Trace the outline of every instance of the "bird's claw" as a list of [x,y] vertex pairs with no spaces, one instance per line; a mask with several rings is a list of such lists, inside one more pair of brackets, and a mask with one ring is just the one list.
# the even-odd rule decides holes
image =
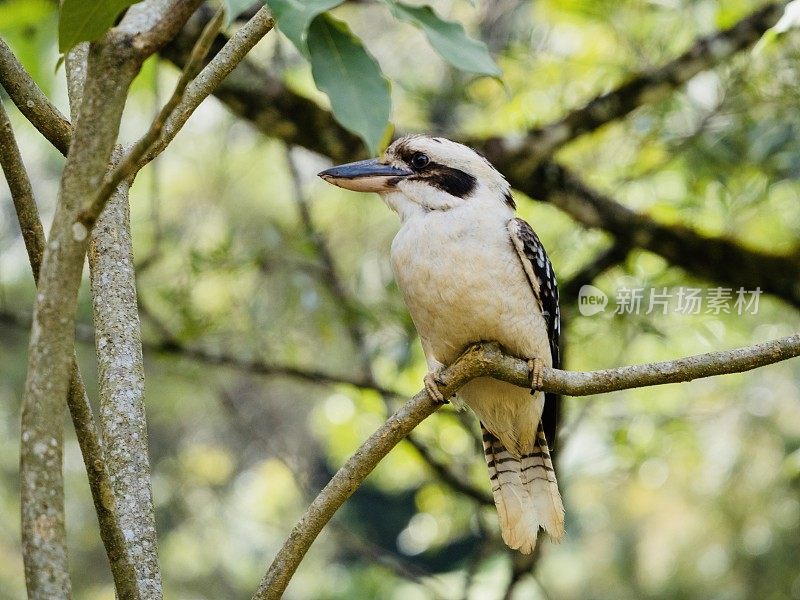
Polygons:
[[425,376],[423,381],[426,390],[432,401],[436,404],[446,404],[450,401],[444,397],[439,387],[445,385],[445,383],[441,378],[439,372],[428,372]]
[[544,365],[540,358],[533,358],[528,360],[528,364],[530,376],[531,395],[541,390],[543,385],[543,369]]

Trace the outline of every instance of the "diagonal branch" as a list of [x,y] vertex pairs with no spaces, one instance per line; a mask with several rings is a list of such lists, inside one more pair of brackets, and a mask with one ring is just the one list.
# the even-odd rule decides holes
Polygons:
[[[430,399],[426,391],[422,390],[393,414],[345,463],[320,493],[294,527],[260,583],[252,600],[276,600],[281,597],[300,562],[315,539],[333,515],[361,484],[367,476],[392,448],[438,408]],[[589,395],[639,387],[689,381],[698,378],[741,372],[800,356],[800,333],[786,338],[738,349],[704,354],[675,360],[592,372],[573,372],[544,368],[542,390],[571,395]],[[443,373],[443,393],[447,398],[474,377],[491,376],[522,387],[529,386],[529,367],[526,361],[503,354],[498,344],[486,343],[471,347]]]
[[783,14],[787,1],[771,2],[744,18],[728,29],[698,39],[691,47],[678,57],[654,70],[640,73],[613,90],[596,97],[584,105],[569,112],[561,118],[549,124],[529,131],[521,145],[515,149],[509,160],[514,161],[520,170],[530,170],[565,144],[610,122],[621,119],[640,106],[655,103],[667,97],[677,88],[683,85],[699,73],[712,68],[729,59],[737,53],[755,44],[769,28],[775,25]]
[[134,175],[139,168],[139,162],[145,154],[155,143],[161,135],[167,120],[181,101],[188,85],[195,78],[212,43],[224,20],[225,10],[220,9],[206,26],[197,41],[170,97],[151,124],[148,130],[133,146],[118,163],[107,172],[99,188],[84,206],[77,218],[77,222],[81,223],[87,230],[91,230],[105,205],[120,183]]
[[[219,86],[234,72],[238,72],[237,66],[244,61],[246,55],[274,26],[274,21],[268,8],[264,5],[229,39],[219,34],[213,40],[208,40],[210,51],[205,51],[203,58],[207,55],[213,57],[192,82],[188,86],[179,103],[171,113],[164,124],[162,135],[150,148],[139,164],[139,168],[161,153],[172,140],[203,100],[213,93],[217,93]],[[208,14],[208,7],[201,7],[196,18],[192,19],[186,27],[191,27],[193,22],[199,24],[199,37],[203,36],[207,19],[201,17]],[[187,54],[183,55],[182,68],[191,60],[195,44],[194,40],[187,48]],[[224,40],[223,45],[219,45],[220,40]]]
[[3,39],[0,37],[0,83],[19,110],[40,132],[49,141],[65,156],[68,152],[72,134],[72,128],[69,122],[49,100],[33,80]]

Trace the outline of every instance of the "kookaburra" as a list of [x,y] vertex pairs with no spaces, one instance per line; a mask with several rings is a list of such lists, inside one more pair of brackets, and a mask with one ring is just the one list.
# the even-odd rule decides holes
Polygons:
[[[438,388],[440,370],[454,361],[469,345],[482,341],[497,341],[510,354],[530,360],[534,373],[537,365],[558,367],[560,329],[557,285],[553,269],[540,241],[528,223],[514,216],[515,205],[508,182],[484,157],[468,147],[443,138],[413,135],[394,141],[381,158],[346,164],[320,172],[320,178],[340,187],[361,192],[377,192],[403,222],[391,246],[391,259],[395,276],[421,340],[429,371],[424,385],[435,402],[446,402]],[[555,442],[556,399],[535,389],[528,390],[488,377],[477,378],[462,386],[457,395],[479,417],[493,494],[499,517],[505,544],[524,553],[532,553],[540,526],[558,541],[564,534],[564,511],[547,443]]]

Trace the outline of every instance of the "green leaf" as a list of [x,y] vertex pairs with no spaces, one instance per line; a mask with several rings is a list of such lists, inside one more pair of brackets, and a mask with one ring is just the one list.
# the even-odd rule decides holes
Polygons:
[[310,25],[307,42],[313,77],[318,88],[329,96],[334,116],[339,123],[362,138],[372,154],[377,153],[390,117],[391,103],[389,85],[376,62],[367,52],[358,38],[353,35],[345,23],[336,20],[325,13],[316,17]]
[[460,70],[495,77],[499,77],[502,73],[490,55],[487,46],[482,42],[468,37],[460,23],[445,20],[439,17],[430,6],[412,6],[391,0],[387,0],[395,15],[399,18],[413,24],[422,30],[435,50],[448,62]]
[[61,9],[59,24],[59,51],[65,53],[80,42],[96,40],[103,36],[107,30],[113,26],[117,18],[127,7],[138,2],[140,0],[64,0]]
[[324,12],[341,4],[344,0],[264,0],[272,11],[278,27],[282,33],[286,36],[303,55],[308,56],[308,49],[306,41],[310,24],[316,17]]
[[228,25],[245,10],[254,4],[254,0],[222,0],[223,5],[226,13],[225,17],[226,21],[226,25]]

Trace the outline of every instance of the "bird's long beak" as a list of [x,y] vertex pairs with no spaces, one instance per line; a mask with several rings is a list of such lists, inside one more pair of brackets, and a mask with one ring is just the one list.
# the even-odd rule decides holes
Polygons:
[[378,158],[349,163],[333,167],[319,173],[318,176],[330,183],[339,187],[360,192],[389,192],[401,178],[411,175],[414,172],[381,163]]

